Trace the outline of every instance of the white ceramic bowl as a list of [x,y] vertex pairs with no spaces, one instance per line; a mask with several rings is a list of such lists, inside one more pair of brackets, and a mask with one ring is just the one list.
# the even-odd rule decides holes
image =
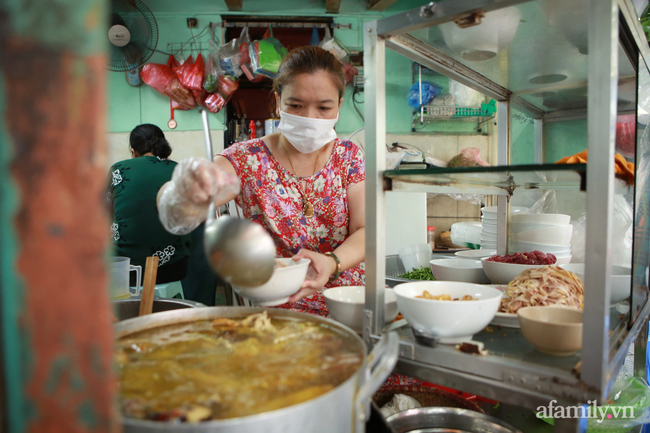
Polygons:
[[461,259],[480,260],[481,258],[488,257],[492,255],[496,254],[496,250],[481,249],[477,250],[470,250],[458,251],[454,254],[457,258]]
[[432,260],[429,262],[433,274],[437,281],[454,281],[488,285],[489,281],[484,272],[480,260],[462,260],[454,258],[452,259],[444,259]]
[[287,302],[290,296],[296,293],[300,288],[305,280],[309,265],[311,261],[308,259],[301,259],[297,262],[290,258],[282,258],[276,259],[287,266],[284,267],[276,267],[270,280],[265,284],[261,286],[253,288],[246,288],[233,285],[235,292],[247,299],[251,300],[254,305],[261,306],[273,306],[282,304]]
[[481,260],[484,272],[492,284],[504,285],[509,283],[514,279],[522,272],[528,269],[541,267],[545,265],[529,265],[495,262],[489,261],[485,258]]
[[498,228],[497,230],[497,225],[490,225],[486,224],[482,226],[481,234],[494,234],[496,235]]
[[556,226],[535,230],[528,231],[512,234],[510,238],[514,241],[519,241],[539,243],[544,243],[556,245],[570,245],[573,229],[573,225],[566,225],[562,226]]
[[511,223],[530,223],[545,224],[562,225],[566,225],[570,224],[571,219],[570,215],[562,214],[549,214],[530,213],[524,214],[513,215],[511,219]]
[[[342,286],[328,289],[323,292],[330,315],[337,321],[349,327],[358,333],[362,333],[364,311],[365,307],[365,286]],[[392,289],[386,289],[385,294],[385,304],[384,323],[390,323],[396,318],[398,311],[396,296]]]
[[535,230],[543,229],[552,227],[556,227],[558,225],[552,224],[529,223],[519,222],[512,222],[509,226],[509,232],[513,234],[518,233]]
[[[398,305],[400,311],[411,327],[420,332],[437,340],[441,343],[454,344],[464,341],[471,340],[472,336],[486,327],[494,317],[498,309],[502,295],[500,291],[490,287],[468,283],[441,281],[428,281],[399,284],[394,288]],[[453,298],[461,298],[467,294],[479,299],[474,301],[443,301],[423,299],[415,296],[421,296],[425,290],[435,296],[445,294],[449,295]]]
[[556,265],[562,265],[569,264],[571,263],[572,255],[568,254],[570,255],[566,255],[556,256],[557,262],[556,260]]
[[432,250],[430,245],[426,243],[409,246],[402,248],[398,251],[399,256],[402,261],[405,270],[409,272],[414,269],[422,267],[426,267],[431,259]]
[[566,253],[570,253],[571,249],[571,245],[556,245],[540,243],[535,243],[520,241],[510,241],[510,246],[509,250],[513,252],[529,252],[538,250],[546,253],[559,254]]
[[[630,297],[631,287],[631,270],[629,267],[619,266],[612,266],[611,277],[611,284],[610,303],[615,303],[620,302]],[[585,264],[578,263],[560,265],[564,269],[573,272],[584,282],[585,270]],[[585,286],[585,292],[587,289]]]

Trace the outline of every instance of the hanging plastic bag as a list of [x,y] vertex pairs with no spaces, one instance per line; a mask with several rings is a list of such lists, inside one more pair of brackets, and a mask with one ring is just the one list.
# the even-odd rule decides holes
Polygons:
[[544,193],[542,197],[536,201],[534,205],[529,208],[529,213],[543,214],[558,214],[558,204],[556,192],[555,190],[549,190]]
[[216,92],[208,95],[204,102],[206,107],[210,112],[214,113],[218,113],[228,102],[229,98],[224,98],[220,93]]
[[240,54],[240,66],[244,74],[251,82],[255,82],[261,80],[261,77],[254,74],[253,68],[251,64],[250,53],[250,47],[251,43],[248,31],[248,27],[245,27],[242,32],[239,38],[240,40],[239,50]]
[[165,91],[170,82],[175,78],[175,74],[168,65],[152,63],[148,63],[143,66],[140,75],[144,82],[151,87],[152,87],[160,93],[165,95]]
[[428,82],[422,82],[422,96],[420,99],[420,84],[418,83],[413,84],[409,92],[408,98],[408,102],[409,106],[416,110],[422,105],[426,105],[432,100],[436,97],[441,94],[442,88]]
[[195,63],[191,54],[184,63],[174,69],[174,71],[178,77],[182,85],[191,90],[201,90],[204,76],[205,64],[201,53],[197,57],[196,61]]
[[192,93],[194,97],[196,104],[200,106],[205,106],[205,99],[207,98],[208,94],[208,92],[204,89],[200,89],[202,90],[192,90]]
[[334,55],[337,59],[342,62],[351,54],[347,47],[343,44],[336,38],[331,36],[329,27],[325,27],[325,36],[321,42],[320,42],[319,46]]
[[318,31],[316,27],[314,27],[312,33],[311,39],[310,42],[310,46],[319,46],[320,42],[320,37]]
[[223,75],[219,76],[218,85],[218,90],[227,100],[231,97],[238,88],[239,85],[237,79],[229,75]]
[[239,38],[235,38],[225,44],[220,48],[218,56],[220,69],[226,74],[237,77],[241,76],[243,72],[240,65],[241,61],[241,55],[239,50],[240,40]]
[[348,63],[346,62],[342,62],[342,67],[344,74],[345,80],[345,84],[346,86],[350,84],[354,81],[354,76],[358,74],[358,69],[352,66]]
[[219,56],[220,46],[217,37],[212,30],[212,36],[208,42],[209,46],[209,53],[206,65],[206,70],[204,78],[203,87],[208,93],[214,93],[217,89],[218,76],[223,73],[219,66]]
[[457,105],[465,107],[474,107],[479,108],[481,104],[485,98],[482,94],[462,84],[452,80],[450,80],[449,84],[449,88],[450,94],[452,94]]
[[632,115],[623,115],[617,117],[616,132],[616,151],[628,158],[633,158],[635,154],[636,144],[635,140],[636,126],[636,117],[633,113]]
[[288,53],[287,49],[284,47],[280,41],[272,36],[272,28],[270,31],[271,36],[255,42],[250,47],[249,54],[254,73],[266,76],[266,77],[273,78],[277,75],[281,62]]
[[145,64],[142,70],[141,76],[144,82],[175,102],[183,109],[192,109],[196,104],[190,90],[183,86],[171,68],[178,67],[178,63],[173,56],[170,56],[166,65],[151,63]]

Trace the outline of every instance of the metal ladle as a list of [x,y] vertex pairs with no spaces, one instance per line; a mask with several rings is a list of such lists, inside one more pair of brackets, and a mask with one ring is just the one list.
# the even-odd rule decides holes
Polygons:
[[[221,216],[215,218],[215,207],[213,202],[209,207],[204,236],[204,245],[207,258],[213,270],[227,282],[235,286],[250,287],[260,286],[268,282],[274,272],[276,248],[273,240],[262,226],[251,222],[243,218],[235,218],[228,216]],[[207,154],[209,160],[213,161],[213,152],[207,112],[205,109],[201,109]]]

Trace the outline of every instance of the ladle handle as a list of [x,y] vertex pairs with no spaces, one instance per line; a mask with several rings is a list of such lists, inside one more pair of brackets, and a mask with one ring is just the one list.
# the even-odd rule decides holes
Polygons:
[[[209,161],[213,161],[214,157],[211,137],[209,125],[208,112],[206,109],[202,108],[200,109],[202,118],[204,137],[206,148],[207,158]],[[211,203],[208,210],[208,216],[207,214],[206,224],[210,224],[215,218],[215,208],[214,203]]]

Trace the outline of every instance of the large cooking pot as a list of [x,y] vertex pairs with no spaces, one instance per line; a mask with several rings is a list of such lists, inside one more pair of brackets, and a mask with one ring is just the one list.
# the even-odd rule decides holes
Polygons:
[[[399,340],[397,334],[393,332],[385,335],[369,355],[365,355],[362,363],[358,370],[347,380],[334,389],[316,398],[302,403],[277,410],[249,416],[229,419],[203,422],[198,424],[176,424],[127,418],[123,419],[124,433],[182,432],[205,433],[363,433],[366,419],[369,415],[371,397],[391,373],[397,361]],[[286,310],[242,307],[211,307],[164,312],[128,320],[115,324],[116,339],[138,332],[169,325],[220,318],[229,318],[245,316],[266,311],[271,318],[292,318],[324,324],[356,340],[360,350],[365,354],[367,350],[363,340],[353,331],[340,323],[314,315],[294,312]]]
[[[134,318],[139,316],[140,298],[139,296],[126,299],[112,301],[114,314],[118,321],[121,321]],[[188,300],[171,298],[154,298],[152,310],[152,313],[156,313],[187,308],[196,308],[205,307],[204,304],[197,302]]]

